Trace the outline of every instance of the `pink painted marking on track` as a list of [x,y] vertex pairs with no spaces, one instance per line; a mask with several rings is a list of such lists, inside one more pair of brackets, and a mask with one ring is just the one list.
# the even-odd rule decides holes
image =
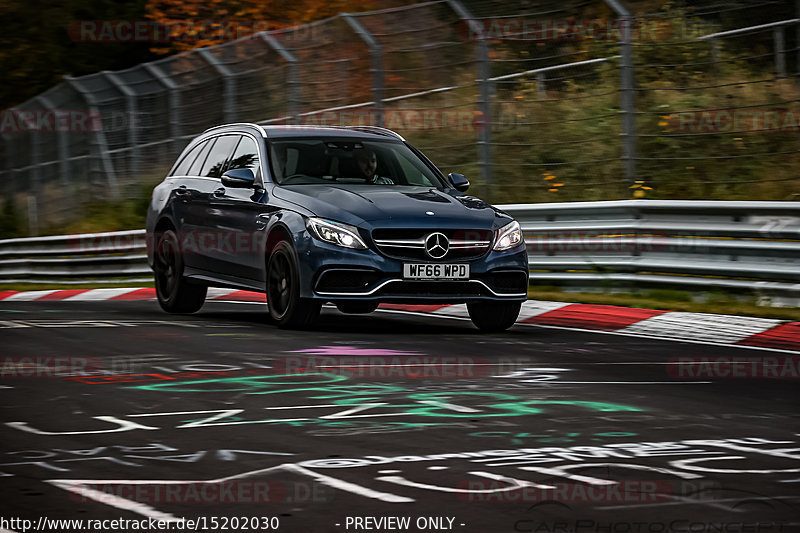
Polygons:
[[418,352],[412,352],[373,348],[361,348],[350,346],[321,346],[316,348],[292,351],[288,353],[301,353],[311,355],[338,355],[361,356],[405,356],[412,355],[416,356],[425,354]]

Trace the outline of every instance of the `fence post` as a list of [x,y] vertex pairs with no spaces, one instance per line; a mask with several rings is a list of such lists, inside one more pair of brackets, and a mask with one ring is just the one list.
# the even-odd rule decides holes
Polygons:
[[773,37],[775,53],[775,67],[776,75],[781,78],[786,77],[785,44],[784,28],[781,26],[773,28]]
[[623,115],[622,133],[623,143],[623,160],[626,179],[632,184],[636,181],[636,128],[634,71],[632,37],[632,28],[633,18],[631,12],[618,0],[604,0],[621,19],[620,33],[621,37],[621,104]]
[[546,75],[543,71],[536,74],[537,94],[539,100],[546,100]]
[[[95,150],[96,156],[99,160],[107,182],[111,191],[112,197],[116,198],[120,197],[118,184],[113,164],[109,155],[108,147],[102,123],[99,128],[93,129],[92,134],[93,141],[91,149]],[[101,116],[97,103],[94,97],[77,79],[70,76],[64,76],[64,80],[83,97],[91,112],[97,116]]]
[[382,48],[380,44],[364,26],[355,18],[355,14],[347,13],[340,13],[340,15],[347,23],[365,42],[368,46],[370,51],[370,55],[372,78],[372,90],[374,107],[377,117],[377,126],[384,126],[384,104],[383,100],[384,76],[383,59]]
[[721,42],[715,38],[710,39],[711,43],[711,49],[712,69],[715,75],[719,76],[720,73],[719,64],[721,56]]
[[143,66],[147,72],[162,84],[167,90],[169,94],[169,105],[170,135],[173,152],[176,157],[180,152],[182,148],[180,141],[181,136],[180,119],[181,96],[178,85],[153,63],[144,63]]
[[36,194],[41,194],[41,157],[39,147],[39,137],[43,132],[37,131],[33,128],[28,132],[30,136],[29,140],[30,144],[30,160],[31,164],[29,168],[31,180],[31,184],[28,188],[27,202],[28,230],[29,234],[33,236],[38,235],[39,231],[39,225]]
[[490,76],[489,41],[485,36],[483,28],[463,5],[457,0],[447,0],[448,4],[459,17],[469,25],[471,34],[478,36],[477,55],[479,94],[479,105],[482,116],[482,123],[478,133],[479,161],[482,179],[486,186],[486,197],[489,202],[492,198],[492,164],[491,141],[492,122],[491,103],[492,83]]
[[37,202],[37,191],[32,191],[27,196],[28,231],[30,236],[37,236],[39,232],[39,224]]
[[[59,165],[58,164],[59,173],[59,177],[63,190],[68,191],[70,183],[69,178],[69,150],[66,136],[68,132],[60,130],[56,132],[57,136],[57,146]],[[42,103],[44,107],[56,113],[57,109],[50,99],[40,94],[37,98]]]
[[291,122],[296,122],[297,118],[301,111],[300,92],[300,88],[297,58],[292,54],[282,45],[268,32],[264,31],[259,33],[262,39],[282,57],[287,62],[288,67],[286,83],[289,89],[289,96],[288,100],[289,106],[287,114],[292,118]]
[[138,120],[137,97],[135,92],[123,82],[116,74],[106,71],[101,72],[111,83],[116,88],[123,94],[125,99],[128,118],[128,147],[130,151],[130,163],[128,167],[129,177],[136,181],[139,181],[139,161]]
[[235,103],[236,93],[234,73],[205,48],[201,48],[196,50],[204,60],[205,59],[223,78],[224,88],[224,113],[225,121],[229,123],[235,122]]

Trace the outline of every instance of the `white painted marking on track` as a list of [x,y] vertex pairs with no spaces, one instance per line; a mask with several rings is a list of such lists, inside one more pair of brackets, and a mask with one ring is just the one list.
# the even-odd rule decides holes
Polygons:
[[783,320],[697,313],[675,312],[670,312],[645,319],[618,331],[625,333],[640,333],[655,337],[667,337],[713,341],[723,343],[735,343],[755,334],[760,333],[781,324]]
[[62,301],[97,301],[108,300],[120,295],[132,292],[132,289],[128,288],[109,288],[105,289],[94,289],[65,299]]
[[240,292],[236,289],[231,289],[210,287],[207,292],[206,300],[221,298],[235,292]]
[[[783,349],[722,342],[717,342],[706,340],[675,338],[674,334],[671,336],[659,337],[643,332],[636,332],[632,333],[621,330],[607,331],[574,327],[545,325],[540,324],[521,323],[517,322],[514,327],[545,329],[552,329],[575,332],[579,332],[603,335],[617,335],[636,338],[652,339],[662,341],[668,341],[713,346],[719,346],[747,350],[764,351],[780,353],[784,353],[796,355],[798,350]],[[469,321],[469,318],[455,316],[437,315],[415,311],[406,311],[390,309],[379,309],[375,312],[393,313],[396,314],[405,314],[423,317],[434,316],[441,319],[452,320]],[[772,328],[765,328],[765,330]]]
[[54,290],[43,290],[41,291],[32,291],[20,292],[16,294],[10,296],[2,300],[3,302],[10,301],[33,301],[58,291]]
[[431,313],[423,313],[426,314],[430,314],[451,316],[464,317],[469,317],[466,304],[454,304],[456,305],[451,305],[436,310]]
[[548,385],[569,384],[637,384],[641,385],[644,384],[649,385],[653,384],[664,385],[681,385],[704,384],[714,383],[711,381],[567,381],[553,380],[547,382]]
[[387,493],[377,491],[358,485],[309,470],[297,465],[289,464],[291,465],[284,465],[285,469],[300,474],[306,475],[315,479],[321,483],[338,489],[347,491],[362,496],[380,500],[390,503],[407,503],[414,502],[414,499]]
[[[546,301],[530,300],[523,302],[517,322],[521,321],[531,317],[546,313],[572,304],[573,303]],[[455,304],[433,311],[432,314],[450,316],[469,317],[466,304]]]
[[522,307],[517,322],[520,322],[532,317],[536,316],[574,304],[569,302],[540,301],[536,300],[529,300],[522,303]]

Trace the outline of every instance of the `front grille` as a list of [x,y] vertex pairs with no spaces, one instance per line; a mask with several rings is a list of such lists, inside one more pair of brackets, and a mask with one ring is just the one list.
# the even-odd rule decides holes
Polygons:
[[385,276],[379,272],[365,269],[330,269],[323,272],[320,276],[316,284],[316,291],[326,293],[359,293],[366,292]]
[[[402,260],[451,262],[476,259],[486,254],[490,248],[492,237],[492,230],[452,229],[439,230],[426,228],[424,229],[377,229],[372,231],[372,238],[381,253],[389,257]],[[435,260],[425,252],[425,240],[431,233],[443,233],[449,241],[449,249],[446,255]]]

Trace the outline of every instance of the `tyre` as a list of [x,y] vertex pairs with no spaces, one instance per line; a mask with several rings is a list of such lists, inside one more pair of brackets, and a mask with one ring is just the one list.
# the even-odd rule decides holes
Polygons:
[[273,249],[268,261],[267,272],[267,302],[270,316],[280,328],[295,329],[309,328],[318,318],[322,304],[309,299],[300,298],[300,293],[298,267],[292,247],[287,241],[280,241]]
[[484,332],[498,332],[505,331],[513,325],[518,317],[521,307],[521,302],[475,302],[467,304],[468,313],[474,325]]
[[346,314],[366,314],[371,313],[377,309],[379,303],[373,302],[351,301],[339,302],[335,305],[339,311]]
[[163,310],[170,313],[193,313],[199,310],[204,303],[208,286],[192,283],[183,276],[184,265],[177,235],[174,230],[170,229],[157,234],[156,245],[154,253],[154,273],[157,298],[160,305]]

